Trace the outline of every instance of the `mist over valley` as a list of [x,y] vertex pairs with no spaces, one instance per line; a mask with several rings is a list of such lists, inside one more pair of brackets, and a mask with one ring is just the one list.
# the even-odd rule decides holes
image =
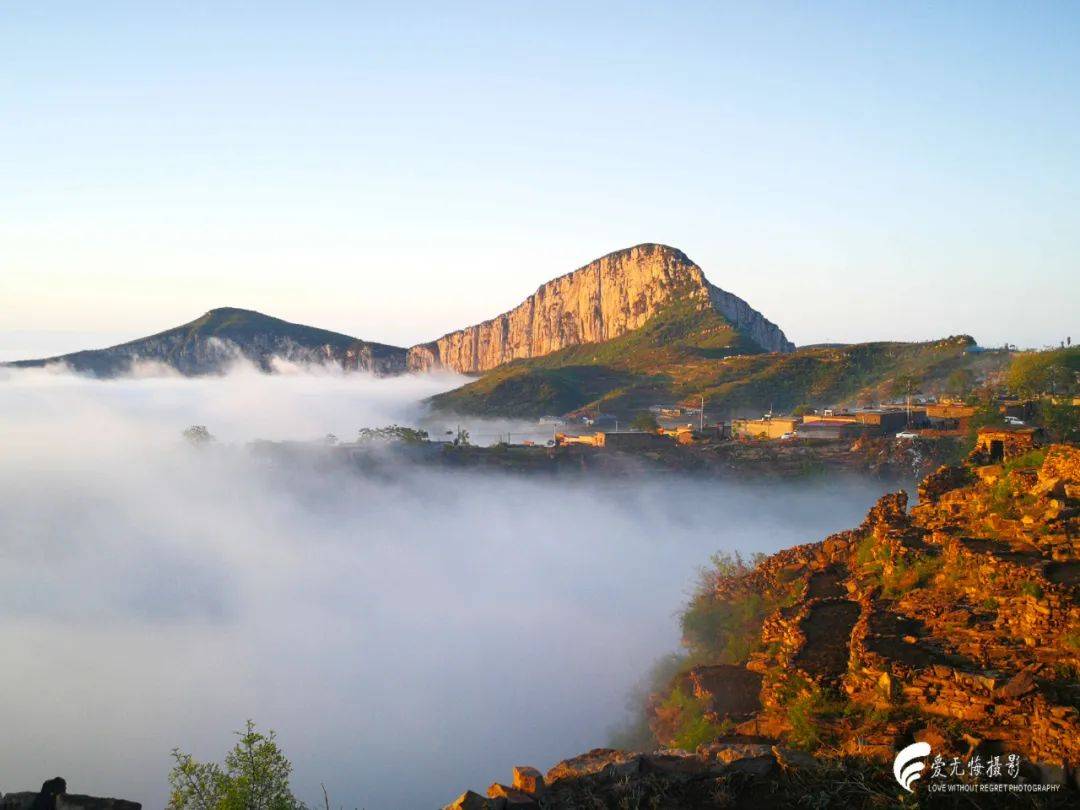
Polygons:
[[[323,781],[336,801],[368,807],[427,807],[446,801],[447,785],[486,783],[524,760],[546,767],[570,752],[606,744],[608,730],[624,721],[627,698],[656,658],[679,647],[677,613],[708,557],[716,551],[765,552],[813,540],[858,521],[884,485],[863,479],[756,485],[679,478],[553,479],[404,467],[394,476],[367,477],[348,467],[270,464],[245,446],[251,439],[316,440],[331,431],[348,441],[360,427],[423,422],[422,398],[458,383],[451,375],[384,378],[296,367],[272,376],[241,365],[224,377],[145,376],[103,381],[47,370],[0,371],[0,555],[0,616],[7,645],[0,692],[23,697],[5,706],[20,734],[0,742],[0,783],[10,784],[46,767],[91,793],[121,795],[154,807],[164,805],[169,750],[176,745],[208,760],[220,756],[232,730],[249,717],[279,732],[296,767],[296,794],[313,802]],[[193,448],[179,434],[190,424],[207,424],[217,441]],[[509,429],[470,422],[477,435]]]

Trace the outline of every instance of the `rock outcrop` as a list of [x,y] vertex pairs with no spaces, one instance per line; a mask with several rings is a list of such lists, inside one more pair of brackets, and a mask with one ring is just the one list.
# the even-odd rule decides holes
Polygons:
[[142,810],[139,803],[113,798],[103,798],[67,793],[66,781],[59,776],[46,781],[39,792],[21,792],[7,793],[0,797],[0,810]]
[[[730,723],[736,732],[787,739],[792,734],[815,737],[847,752],[890,761],[900,746],[929,727],[946,724],[952,735],[939,741],[936,753],[1014,754],[1023,758],[1032,780],[1057,768],[1068,777],[1080,762],[1080,561],[1080,502],[1065,489],[1080,478],[1080,449],[1057,445],[1016,460],[1032,466],[967,468],[943,467],[927,478],[919,489],[925,500],[909,512],[904,492],[883,496],[859,528],[775,554],[745,573],[719,581],[716,605],[748,604],[744,598],[764,599],[760,633],[744,666],[762,677],[761,711],[751,720],[723,703],[731,684],[708,688],[699,696],[709,722]],[[675,737],[681,719],[654,708],[651,725],[662,743]],[[846,719],[836,722],[835,711],[846,704]]]
[[434,341],[410,348],[408,356],[409,369],[424,370],[440,366],[466,373],[486,371],[516,359],[536,357],[576,345],[608,340],[637,329],[674,302],[687,302],[702,308],[712,307],[732,324],[742,335],[767,352],[791,352],[795,348],[780,329],[738,297],[709,283],[702,270],[680,251],[660,244],[643,244],[606,255],[577,270],[546,283],[520,305],[496,318],[446,335]]
[[[928,770],[914,788],[918,801],[933,799],[933,806],[999,806],[972,800],[971,793],[1038,793],[1031,807],[1073,807],[1080,787],[1080,447],[1055,445],[1004,458],[1004,464],[938,468],[919,488],[925,500],[909,509],[905,492],[883,495],[859,527],[774,554],[751,565],[729,563],[692,602],[684,625],[702,628],[686,638],[691,653],[684,669],[648,701],[646,715],[661,750],[649,754],[601,749],[558,763],[522,801],[521,807],[617,807],[628,794],[654,807],[791,806],[803,803],[843,807],[895,807],[905,795],[893,777],[892,764],[899,751],[915,741],[928,742],[935,762],[958,763],[956,796],[929,792],[947,779]],[[491,793],[459,807],[497,808],[500,794]]]

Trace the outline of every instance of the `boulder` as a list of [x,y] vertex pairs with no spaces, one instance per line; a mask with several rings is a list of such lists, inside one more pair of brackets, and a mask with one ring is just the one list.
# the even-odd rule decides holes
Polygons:
[[561,762],[551,768],[546,775],[546,783],[550,784],[561,779],[574,778],[601,773],[612,775],[626,775],[639,773],[642,755],[619,750],[598,748],[573,758]]
[[496,810],[500,807],[505,805],[505,800],[501,801],[485,797],[473,791],[469,790],[460,795],[455,801],[450,804],[445,806],[442,810]]
[[772,746],[771,752],[779,765],[786,770],[812,769],[821,767],[821,763],[814,757],[804,752],[793,749],[776,746]]
[[717,776],[722,772],[723,768],[696,755],[684,752],[659,751],[644,755],[641,764],[641,773],[655,773],[667,776],[687,776],[691,777],[705,775]]
[[536,768],[529,766],[515,766],[513,769],[513,777],[512,786],[517,790],[533,794],[537,794],[544,790],[544,777]]
[[749,743],[713,743],[699,748],[699,754],[704,758],[727,764],[740,760],[768,756],[772,756],[772,746],[767,744]]
[[539,806],[534,797],[523,791],[498,783],[493,783],[488,789],[487,794],[490,799],[504,799],[507,810],[530,810]]
[[1037,688],[1037,684],[1031,673],[1025,670],[1020,672],[1012,678],[1005,684],[997,690],[997,694],[1002,697],[1017,698],[1030,693]]
[[777,760],[770,752],[767,756],[749,757],[736,760],[728,765],[726,771],[730,773],[737,773],[759,778],[771,776],[777,771]]

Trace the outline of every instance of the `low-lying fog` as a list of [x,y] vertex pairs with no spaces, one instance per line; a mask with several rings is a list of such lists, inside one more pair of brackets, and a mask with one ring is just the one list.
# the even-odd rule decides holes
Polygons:
[[[58,373],[0,370],[0,709],[0,785],[4,791],[34,789],[47,777],[63,775],[72,791],[126,797],[152,808],[165,806],[170,749],[177,746],[202,758],[220,759],[246,717],[275,730],[295,766],[294,786],[299,797],[315,803],[324,782],[336,807],[432,808],[468,787],[482,790],[519,763],[542,767],[608,741],[608,731],[623,718],[626,696],[659,655],[677,648],[677,612],[701,567],[716,550],[771,551],[856,524],[883,486],[865,481],[754,487],[683,480],[617,482],[499,477],[416,469],[383,481],[327,471],[271,469],[242,449],[249,438],[315,438],[331,432],[350,440],[359,427],[418,420],[417,400],[458,383],[456,378],[416,377],[383,380],[326,373],[295,373],[271,378],[245,369],[227,377],[196,380],[160,377],[100,382]],[[189,447],[178,436],[190,424],[205,424],[220,440],[208,452]],[[477,433],[508,430],[469,425]]]

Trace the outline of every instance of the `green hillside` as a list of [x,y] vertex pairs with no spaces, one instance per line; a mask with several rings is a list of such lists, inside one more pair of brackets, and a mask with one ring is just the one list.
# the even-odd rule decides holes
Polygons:
[[697,403],[703,395],[710,410],[726,416],[788,410],[800,404],[825,405],[882,400],[910,382],[913,391],[942,391],[955,371],[967,368],[973,381],[1002,370],[1008,362],[1007,352],[966,353],[975,342],[967,335],[923,343],[882,342],[805,348],[789,354],[762,353],[743,340],[719,314],[679,305],[654,318],[642,328],[610,341],[578,346],[541,357],[507,364],[463,387],[432,398],[431,404],[438,409],[468,414],[532,417],[547,413],[560,414],[598,407],[604,412],[628,414],[654,404]]

